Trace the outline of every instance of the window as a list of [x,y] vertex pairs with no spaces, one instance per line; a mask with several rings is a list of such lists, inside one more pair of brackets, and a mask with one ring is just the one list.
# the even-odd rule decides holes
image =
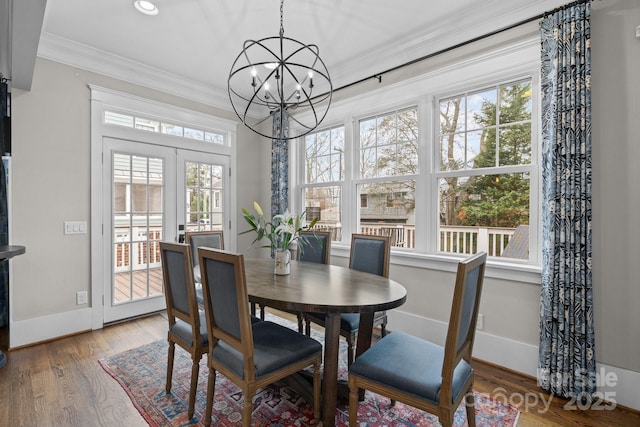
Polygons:
[[532,166],[532,81],[527,79],[445,98],[439,100],[439,159],[436,175],[438,190],[439,228],[438,250],[442,252],[469,254],[482,250],[487,251],[490,256],[528,259],[531,172],[535,171]]
[[[189,162],[185,164],[187,202],[186,211],[187,230],[214,229],[223,229],[222,221],[224,208],[221,204],[221,200],[223,195],[223,166],[205,163]],[[203,228],[198,227],[198,224],[202,225],[206,223],[207,227]]]
[[341,210],[342,196],[342,184],[344,177],[344,126],[338,127],[309,134],[305,136],[304,163],[304,170],[303,199],[307,222],[317,217],[316,229],[332,231],[332,240],[341,240],[342,216]]
[[223,134],[215,132],[213,132],[181,126],[175,123],[169,123],[162,121],[136,116],[129,114],[106,110],[104,113],[104,124],[113,125],[169,135],[202,141],[222,145],[225,143]]
[[406,247],[408,241],[403,237],[398,238],[397,228],[403,229],[402,235],[415,233],[415,212],[416,178],[419,172],[418,163],[418,107],[413,107],[406,109],[359,120],[359,145],[358,154],[359,176],[357,180],[357,186],[360,197],[359,222],[356,232],[377,235],[388,235],[392,237],[391,245],[398,247]]
[[435,68],[422,76],[418,76],[350,98],[332,108],[327,119],[344,125],[340,149],[346,155],[338,179],[329,174],[329,164],[333,163],[330,129],[321,130],[307,138],[297,154],[300,163],[296,196],[306,199],[304,207],[308,208],[310,200],[328,200],[324,189],[334,187],[342,196],[341,224],[344,236],[343,245],[337,245],[341,254],[352,233],[388,235],[392,242],[395,263],[410,265],[422,264],[429,268],[451,269],[451,261],[485,250],[496,265],[496,277],[509,277],[520,281],[539,283],[541,169],[538,142],[539,45],[535,40],[511,49],[480,54],[472,60]]

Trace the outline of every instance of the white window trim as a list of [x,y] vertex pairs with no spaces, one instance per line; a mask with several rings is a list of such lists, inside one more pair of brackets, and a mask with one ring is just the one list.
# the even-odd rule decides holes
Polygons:
[[[535,37],[443,67],[421,75],[359,96],[334,103],[318,131],[345,124],[345,175],[342,192],[343,241],[332,243],[332,256],[349,258],[349,237],[357,221],[357,205],[347,201],[359,200],[353,168],[356,159],[358,146],[355,141],[359,119],[418,105],[418,129],[430,129],[432,132],[421,132],[419,136],[419,171],[417,187],[425,190],[421,198],[416,193],[416,211],[429,213],[422,216],[426,221],[416,231],[416,246],[414,250],[393,249],[391,260],[393,264],[454,272],[460,256],[435,253],[435,239],[428,238],[430,231],[436,229],[437,211],[429,207],[437,188],[433,178],[437,130],[434,124],[434,102],[445,93],[449,94],[522,78],[531,78],[534,89],[532,119],[532,161],[538,163],[540,135],[538,120],[539,114],[539,71],[539,38]],[[539,284],[541,280],[538,254],[541,252],[540,221],[531,221],[531,235],[539,237],[530,241],[531,259],[526,262],[503,262],[495,258],[488,260],[486,276],[527,283]],[[290,152],[291,178],[290,206],[297,210],[302,209],[302,189],[300,185],[303,179],[301,168],[304,153],[301,149],[303,142],[292,143]],[[539,199],[541,192],[540,176],[532,173],[530,218],[540,218]]]

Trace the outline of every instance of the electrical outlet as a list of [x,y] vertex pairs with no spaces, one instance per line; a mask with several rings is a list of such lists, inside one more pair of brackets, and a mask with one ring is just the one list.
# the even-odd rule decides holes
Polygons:
[[484,314],[478,314],[477,319],[476,329],[479,330],[483,330],[484,328]]
[[77,305],[87,304],[88,302],[88,295],[87,291],[81,291],[76,293],[76,301]]

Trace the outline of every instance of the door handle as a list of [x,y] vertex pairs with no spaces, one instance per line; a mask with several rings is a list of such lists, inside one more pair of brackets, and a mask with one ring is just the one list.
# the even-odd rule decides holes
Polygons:
[[184,243],[185,241],[184,224],[179,224],[178,227],[178,242],[180,243]]

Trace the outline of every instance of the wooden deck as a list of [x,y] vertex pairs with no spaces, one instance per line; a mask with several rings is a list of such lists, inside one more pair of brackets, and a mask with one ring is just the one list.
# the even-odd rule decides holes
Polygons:
[[163,294],[163,288],[162,267],[152,269],[148,270],[148,282],[147,279],[147,270],[136,271],[132,273],[127,272],[123,273],[116,273],[114,276],[115,283],[114,296],[114,303],[120,303],[155,295],[159,295]]

